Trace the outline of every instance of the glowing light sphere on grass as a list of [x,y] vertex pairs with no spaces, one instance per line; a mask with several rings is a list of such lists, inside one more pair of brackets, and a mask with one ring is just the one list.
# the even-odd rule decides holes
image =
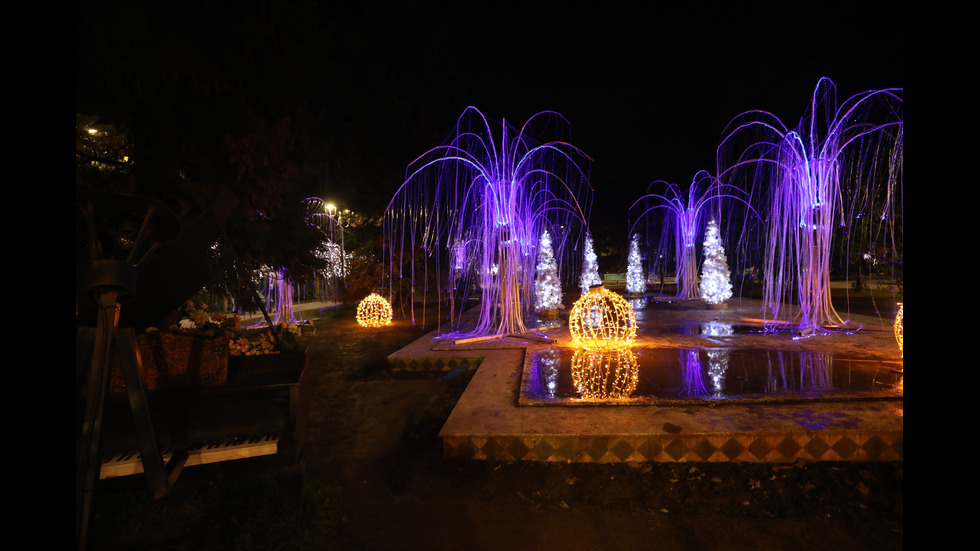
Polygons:
[[357,307],[356,318],[358,323],[364,327],[381,327],[390,325],[393,314],[390,304],[386,299],[376,293],[372,293],[362,300]]
[[591,287],[589,291],[574,304],[569,317],[569,328],[573,345],[582,348],[610,348],[630,346],[635,339],[637,328],[636,315],[628,301],[618,294],[600,285]]
[[636,353],[626,346],[603,349],[578,349],[574,352],[571,364],[571,372],[573,384],[584,399],[622,399],[631,397],[637,387],[639,376],[639,367]]

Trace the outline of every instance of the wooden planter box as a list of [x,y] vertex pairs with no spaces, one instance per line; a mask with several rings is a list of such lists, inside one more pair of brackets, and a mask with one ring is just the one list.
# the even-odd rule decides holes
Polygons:
[[306,369],[308,356],[306,348],[297,351],[282,353],[247,356],[231,356],[228,361],[228,380],[230,384],[262,384],[267,380],[275,380],[289,374],[300,374]]
[[[203,388],[219,386],[227,383],[228,375],[229,341],[227,337],[207,338],[156,332],[137,335],[135,341],[141,360],[141,375],[144,386],[147,390],[187,388]],[[117,357],[112,364],[110,392],[118,393],[126,391],[125,380]]]

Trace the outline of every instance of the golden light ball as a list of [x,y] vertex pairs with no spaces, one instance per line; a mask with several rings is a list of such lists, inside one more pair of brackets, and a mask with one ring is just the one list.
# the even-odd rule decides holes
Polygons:
[[358,323],[364,327],[382,327],[390,324],[393,316],[392,309],[389,302],[383,297],[376,293],[372,293],[361,301],[357,307],[356,318]]
[[569,317],[569,329],[574,346],[589,348],[603,348],[629,346],[636,337],[637,326],[635,313],[628,301],[618,294],[610,291],[600,285],[593,287],[574,304]]

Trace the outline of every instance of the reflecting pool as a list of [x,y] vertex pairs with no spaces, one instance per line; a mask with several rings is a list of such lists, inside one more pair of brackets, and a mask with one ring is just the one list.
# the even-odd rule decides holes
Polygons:
[[734,348],[650,348],[634,347],[602,352],[570,348],[554,348],[529,352],[525,362],[519,401],[520,405],[635,405],[650,404],[667,405],[801,401],[816,400],[894,399],[904,397],[901,364],[878,360],[843,358],[819,352]]

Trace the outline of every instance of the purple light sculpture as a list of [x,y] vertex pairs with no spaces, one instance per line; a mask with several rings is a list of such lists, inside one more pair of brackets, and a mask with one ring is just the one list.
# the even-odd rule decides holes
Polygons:
[[765,202],[758,209],[767,214],[761,238],[764,299],[767,319],[778,321],[793,320],[803,333],[847,325],[831,302],[832,253],[837,249],[844,259],[845,275],[849,260],[876,250],[887,254],[893,264],[901,261],[903,124],[901,89],[873,90],[854,95],[838,107],[834,83],[823,77],[817,84],[806,113],[792,131],[776,117],[765,111],[749,111],[732,120],[718,149],[718,177],[750,186],[752,196]]
[[[294,316],[293,305],[293,283],[290,278],[286,277],[283,270],[270,270],[266,275],[267,288],[266,292],[267,310],[270,314],[274,326],[289,325],[296,325],[297,321]],[[256,324],[256,327],[264,325],[264,321]]]
[[[534,276],[538,239],[546,228],[554,236],[555,256],[561,258],[587,223],[592,191],[587,175],[591,160],[569,142],[568,122],[557,113],[546,111],[534,115],[518,130],[503,122],[496,137],[486,116],[471,106],[459,118],[454,136],[447,144],[431,149],[410,164],[404,181],[391,200],[385,214],[384,231],[389,253],[386,279],[393,306],[397,291],[411,292],[411,318],[415,322],[415,300],[420,293],[423,306],[429,293],[430,271],[449,283],[437,285],[441,306],[445,297],[450,308],[449,318],[457,322],[470,292],[480,292],[480,306],[474,328],[455,328],[454,338],[496,337],[526,332],[525,319],[532,319]],[[547,130],[554,139],[544,142],[539,138]]]
[[[706,208],[710,205],[722,212],[724,203],[732,201],[748,204],[741,190],[716,180],[706,170],[696,173],[686,194],[675,184],[660,180],[653,182],[647,190],[660,186],[667,188],[661,193],[648,193],[633,203],[629,209],[632,222],[631,232],[642,220],[647,223],[648,228],[659,228],[660,250],[671,250],[670,242],[675,255],[675,266],[677,281],[677,298],[692,299],[699,297],[697,248],[698,238]],[[654,213],[661,213],[659,217],[649,216]]]

